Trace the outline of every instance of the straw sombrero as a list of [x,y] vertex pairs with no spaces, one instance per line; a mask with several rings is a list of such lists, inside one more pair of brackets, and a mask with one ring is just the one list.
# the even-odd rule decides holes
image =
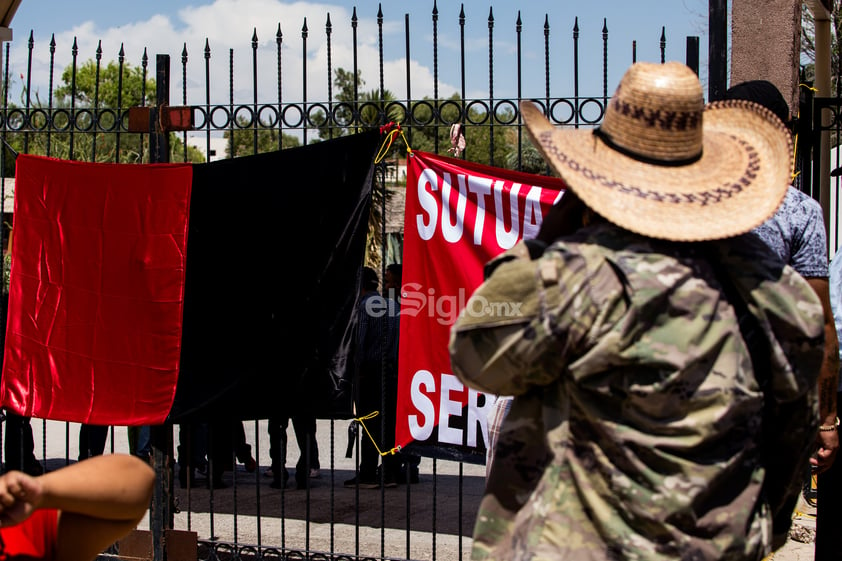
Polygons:
[[783,124],[769,110],[751,102],[739,100],[715,102],[705,107],[701,85],[695,74],[684,64],[673,62],[664,64],[636,63],[626,72],[608,105],[600,128],[592,130],[554,128],[534,103],[521,102],[521,110],[530,135],[540,152],[584,203],[608,220],[624,228],[651,237],[682,241],[696,241],[724,238],[747,232],[771,216],[784,198],[790,181],[791,139]]

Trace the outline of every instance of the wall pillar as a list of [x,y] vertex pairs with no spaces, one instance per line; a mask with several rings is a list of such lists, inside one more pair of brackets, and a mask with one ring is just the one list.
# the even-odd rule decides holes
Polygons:
[[733,0],[731,18],[731,62],[730,85],[748,80],[765,79],[775,84],[787,100],[793,113],[797,113],[800,57],[801,0]]

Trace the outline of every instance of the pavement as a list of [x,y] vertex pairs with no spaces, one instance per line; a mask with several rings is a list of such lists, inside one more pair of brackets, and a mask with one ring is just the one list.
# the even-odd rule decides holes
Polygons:
[[[231,542],[238,544],[242,558],[248,558],[249,546],[394,559],[466,559],[470,557],[471,535],[476,513],[484,488],[485,466],[422,458],[419,483],[395,488],[368,490],[343,487],[343,481],[354,476],[355,459],[345,457],[349,421],[318,420],[317,427],[321,464],[320,477],[310,480],[310,489],[270,489],[271,479],[262,475],[270,463],[268,453],[268,430],[265,421],[245,423],[247,439],[258,462],[258,470],[249,474],[241,464],[234,473],[225,473],[226,489],[207,490],[199,478],[195,489],[181,489],[175,481],[175,529],[193,531],[204,545],[199,548],[204,559],[208,547],[218,548],[217,555],[225,556]],[[78,456],[78,424],[32,420],[37,458],[46,460],[47,469],[57,469]],[[812,561],[815,530],[815,508],[802,499],[796,508],[790,539],[783,547],[765,561]],[[106,451],[128,452],[126,428],[116,426],[106,445]],[[299,451],[290,433],[288,464],[292,476]],[[142,529],[149,529],[148,515],[138,526]]]

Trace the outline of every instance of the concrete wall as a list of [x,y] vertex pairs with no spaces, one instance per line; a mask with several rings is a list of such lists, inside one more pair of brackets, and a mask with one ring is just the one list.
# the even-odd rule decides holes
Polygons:
[[765,79],[775,84],[790,103],[790,109],[797,113],[798,97],[798,73],[800,56],[801,0],[733,0],[731,18],[731,62],[730,85],[753,79]]

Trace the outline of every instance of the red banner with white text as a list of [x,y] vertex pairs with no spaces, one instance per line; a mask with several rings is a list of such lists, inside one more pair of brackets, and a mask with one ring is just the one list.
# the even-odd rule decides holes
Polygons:
[[[494,398],[463,386],[451,371],[448,349],[449,330],[475,288],[482,282],[484,265],[493,257],[515,245],[520,239],[536,237],[544,215],[561,196],[565,184],[559,179],[523,173],[415,151],[408,157],[401,303],[398,395],[396,422],[396,445],[404,447],[410,444],[419,451],[483,462],[488,438],[486,420]],[[481,303],[474,303],[467,313],[482,313]]]

